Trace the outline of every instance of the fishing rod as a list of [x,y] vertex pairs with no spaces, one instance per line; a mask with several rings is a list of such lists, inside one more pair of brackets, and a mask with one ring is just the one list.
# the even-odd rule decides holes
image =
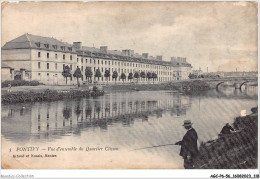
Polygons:
[[154,146],[147,147],[134,149],[131,151],[140,150],[152,148],[160,147],[172,145],[179,145],[175,143],[173,144],[167,144]]

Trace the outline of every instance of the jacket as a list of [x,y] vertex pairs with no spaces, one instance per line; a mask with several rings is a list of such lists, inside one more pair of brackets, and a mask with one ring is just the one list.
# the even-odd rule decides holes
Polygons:
[[187,132],[184,136],[182,140],[183,141],[178,142],[179,145],[181,145],[180,156],[182,156],[184,159],[189,155],[193,158],[197,156],[198,152],[197,141],[198,137],[196,132],[195,129],[192,128],[187,131]]

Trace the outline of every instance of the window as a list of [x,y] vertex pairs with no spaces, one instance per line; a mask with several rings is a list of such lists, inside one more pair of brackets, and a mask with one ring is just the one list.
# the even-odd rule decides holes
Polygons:
[[91,61],[92,61],[90,58],[90,63],[91,65]]
[[85,60],[86,62],[87,64],[87,59]]
[[72,51],[72,47],[68,47],[68,50],[71,51]]
[[55,68],[57,71],[57,63],[55,63]]
[[39,43],[35,43],[37,47],[40,47],[40,43],[38,42]]
[[61,46],[61,50],[65,51],[65,46]]
[[72,65],[70,65],[70,70],[72,70]]
[[41,63],[39,61],[38,63],[38,69],[42,68],[41,67]]
[[53,45],[53,48],[56,49],[57,49],[57,45]]
[[55,54],[55,58],[57,59],[57,54]]
[[106,62],[105,60],[105,64],[106,66]]
[[47,63],[47,69],[49,69],[49,63]]
[[83,66],[81,66],[81,70],[83,73]]
[[78,59],[77,57],[77,61],[78,63]]
[[94,62],[95,65],[95,60],[93,60]]
[[41,52],[38,52],[38,57],[41,57]]
[[108,63],[110,66],[110,61]]
[[47,53],[47,58],[49,58],[49,53]]
[[70,60],[72,60],[72,55],[70,55]]
[[98,63],[99,65],[99,61],[98,59]]
[[113,66],[113,62],[112,60],[112,64]]
[[65,64],[63,64],[63,69],[65,69]]
[[65,54],[63,54],[63,60],[65,60]]
[[83,63],[83,58],[81,58],[81,63]]
[[49,49],[49,44],[44,44],[45,48]]
[[115,64],[116,65],[117,65],[116,61]]

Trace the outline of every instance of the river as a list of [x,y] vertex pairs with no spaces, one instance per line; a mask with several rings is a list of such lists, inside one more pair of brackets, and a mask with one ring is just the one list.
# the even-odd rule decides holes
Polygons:
[[[98,155],[91,150],[86,153],[92,153],[95,158],[91,158],[91,164],[87,161],[77,162],[80,157],[90,157],[82,153],[77,155],[65,154],[61,156],[65,160],[61,163],[57,161],[52,165],[44,166],[44,168],[144,168],[176,168],[182,168],[183,161],[179,155],[180,146],[168,146],[132,151],[135,149],[152,146],[174,143],[181,140],[186,131],[182,126],[184,119],[190,119],[199,137],[199,143],[207,141],[217,136],[227,121],[232,124],[235,117],[240,116],[241,110],[246,110],[247,115],[251,113],[250,108],[257,106],[258,86],[248,86],[247,88],[243,87],[242,90],[236,90],[232,87],[221,87],[218,91],[212,90],[195,95],[189,95],[168,91],[149,91],[117,92],[106,94],[102,96],[94,98],[87,98],[51,102],[23,103],[11,105],[2,105],[2,141],[4,141],[4,149],[15,148],[15,146],[40,146],[44,151],[50,146],[68,147],[77,146],[75,147],[103,148],[108,147],[108,151],[102,154]],[[41,162],[36,162],[32,168],[42,168]],[[126,160],[117,158],[118,154]],[[102,159],[104,164],[99,163]]]

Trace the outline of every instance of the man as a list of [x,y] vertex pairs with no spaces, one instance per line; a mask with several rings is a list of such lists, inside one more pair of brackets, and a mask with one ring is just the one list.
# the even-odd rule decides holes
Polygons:
[[187,131],[182,140],[176,143],[176,145],[181,145],[180,156],[182,156],[184,160],[184,168],[186,169],[190,169],[194,168],[194,160],[198,154],[197,141],[198,137],[196,132],[195,129],[192,128],[192,124],[190,120],[185,120],[183,125],[184,127]]
[[226,124],[222,129],[220,133],[223,134],[230,134],[232,133],[230,132],[235,130],[228,124],[230,123],[226,123]]

